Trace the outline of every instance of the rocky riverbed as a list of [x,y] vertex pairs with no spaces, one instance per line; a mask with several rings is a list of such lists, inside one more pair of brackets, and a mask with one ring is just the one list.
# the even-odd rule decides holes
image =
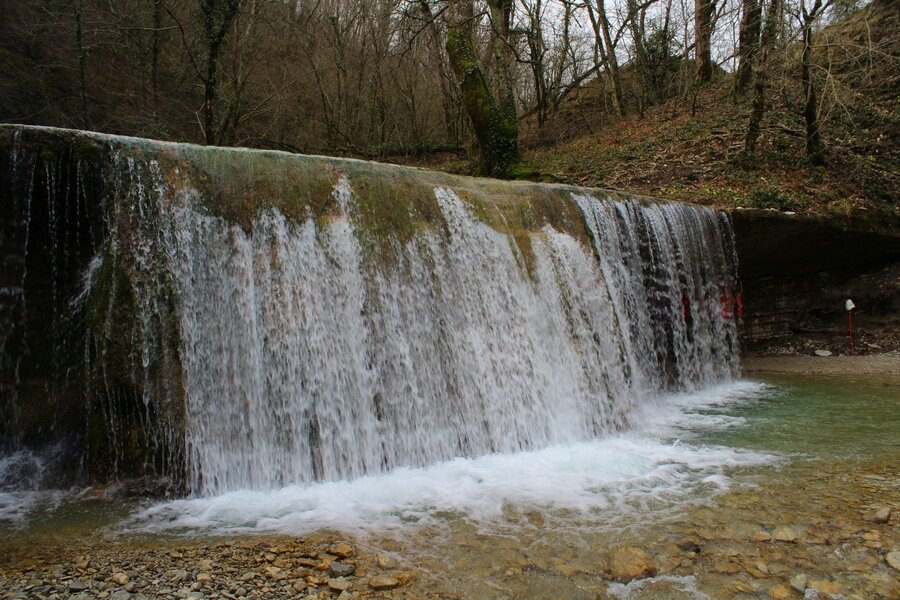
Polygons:
[[615,531],[579,528],[577,516],[505,510],[504,521],[488,529],[461,518],[449,518],[447,527],[422,527],[405,536],[355,539],[325,531],[304,537],[267,536],[203,539],[125,537],[97,532],[84,536],[46,534],[28,539],[13,536],[0,543],[0,582],[7,598],[227,598],[341,598],[703,598],[807,598],[886,599],[900,597],[900,482],[896,479],[900,459],[860,469],[858,465],[836,464],[824,469],[802,464],[756,477],[752,483],[654,523],[634,521]]
[[[727,413],[742,424],[686,441],[695,447],[722,444],[777,454],[775,461],[737,467],[709,477],[672,503],[652,492],[610,500],[610,505],[563,509],[508,503],[491,519],[477,519],[466,513],[428,509],[426,518],[403,518],[402,525],[360,532],[318,531],[295,536],[255,533],[210,535],[202,527],[162,534],[127,526],[127,516],[146,506],[95,495],[79,500],[89,508],[61,508],[33,517],[26,526],[0,528],[0,598],[258,598],[314,598],[318,599],[411,598],[734,599],[886,600],[900,598],[900,455],[896,438],[900,380],[895,376],[859,375],[845,378],[833,374],[821,378],[779,377],[770,397]],[[265,520],[234,520],[234,528],[265,527]]]

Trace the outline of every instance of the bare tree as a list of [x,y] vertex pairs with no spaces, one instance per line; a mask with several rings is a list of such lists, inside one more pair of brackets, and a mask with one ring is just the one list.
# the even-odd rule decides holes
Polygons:
[[734,90],[736,95],[743,95],[747,90],[752,80],[752,66],[759,51],[762,9],[760,0],[742,0],[742,14],[739,33],[739,41],[738,56],[739,62],[734,79]]
[[705,83],[711,80],[713,71],[711,52],[711,42],[713,31],[716,6],[715,0],[695,0],[695,46],[696,68],[696,78],[699,83]]
[[807,9],[807,0],[800,0],[800,4],[802,20],[802,37],[803,49],[801,55],[801,78],[805,97],[804,116],[806,128],[806,152],[812,164],[822,166],[826,165],[824,146],[821,138],[816,89],[810,70],[813,44],[813,27],[816,21],[831,4],[831,0],[814,0],[813,5]]
[[771,0],[766,16],[766,20],[762,35],[755,76],[754,95],[751,114],[745,139],[744,150],[745,154],[751,161],[755,160],[762,119],[765,113],[766,103],[767,70],[768,68],[769,54],[774,45],[775,39],[778,31],[781,11],[781,0]]

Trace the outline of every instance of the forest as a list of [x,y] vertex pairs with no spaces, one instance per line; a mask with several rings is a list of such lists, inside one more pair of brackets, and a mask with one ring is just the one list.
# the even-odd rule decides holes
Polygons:
[[593,185],[710,203],[852,213],[867,212],[896,219],[900,156],[900,32],[897,0],[513,0],[4,0],[0,32],[0,122],[61,126],[168,140],[347,156],[423,165],[455,172]]

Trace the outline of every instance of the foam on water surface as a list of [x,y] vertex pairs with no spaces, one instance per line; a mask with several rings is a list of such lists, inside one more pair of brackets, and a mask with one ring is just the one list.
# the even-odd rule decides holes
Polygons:
[[677,395],[659,402],[674,407],[667,413],[671,420],[647,419],[639,422],[633,431],[599,440],[552,446],[541,450],[456,459],[422,468],[398,468],[387,473],[340,481],[291,486],[272,491],[241,490],[205,498],[184,499],[158,504],[136,513],[125,526],[128,530],[232,533],[262,531],[302,533],[327,527],[356,533],[393,531],[416,525],[438,524],[448,516],[468,518],[487,526],[501,519],[507,506],[519,511],[538,510],[551,514],[560,511],[575,511],[579,516],[573,520],[600,526],[632,521],[651,510],[657,519],[681,505],[729,489],[731,469],[770,463],[778,459],[774,455],[720,446],[709,446],[682,441],[698,431],[733,426],[725,412],[734,405],[750,402],[768,392],[766,385],[742,381],[692,394]]

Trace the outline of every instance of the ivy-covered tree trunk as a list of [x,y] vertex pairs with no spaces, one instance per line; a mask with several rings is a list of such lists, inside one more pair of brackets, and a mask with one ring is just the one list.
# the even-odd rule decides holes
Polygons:
[[504,178],[512,176],[521,160],[518,147],[518,125],[515,96],[512,82],[508,43],[509,23],[512,7],[512,0],[488,0],[494,27],[493,46],[498,68],[499,101],[492,92],[484,72],[475,54],[472,31],[475,19],[472,0],[450,0],[449,5],[449,20],[446,47],[452,68],[461,88],[463,104],[472,124],[478,142],[480,155],[480,170],[482,174]]
[[219,66],[220,57],[230,28],[241,8],[242,0],[202,0],[200,4],[200,18],[203,29],[205,54],[203,79],[204,89],[203,119],[204,137],[206,144],[215,144],[220,142],[219,127],[217,115],[217,109]]

